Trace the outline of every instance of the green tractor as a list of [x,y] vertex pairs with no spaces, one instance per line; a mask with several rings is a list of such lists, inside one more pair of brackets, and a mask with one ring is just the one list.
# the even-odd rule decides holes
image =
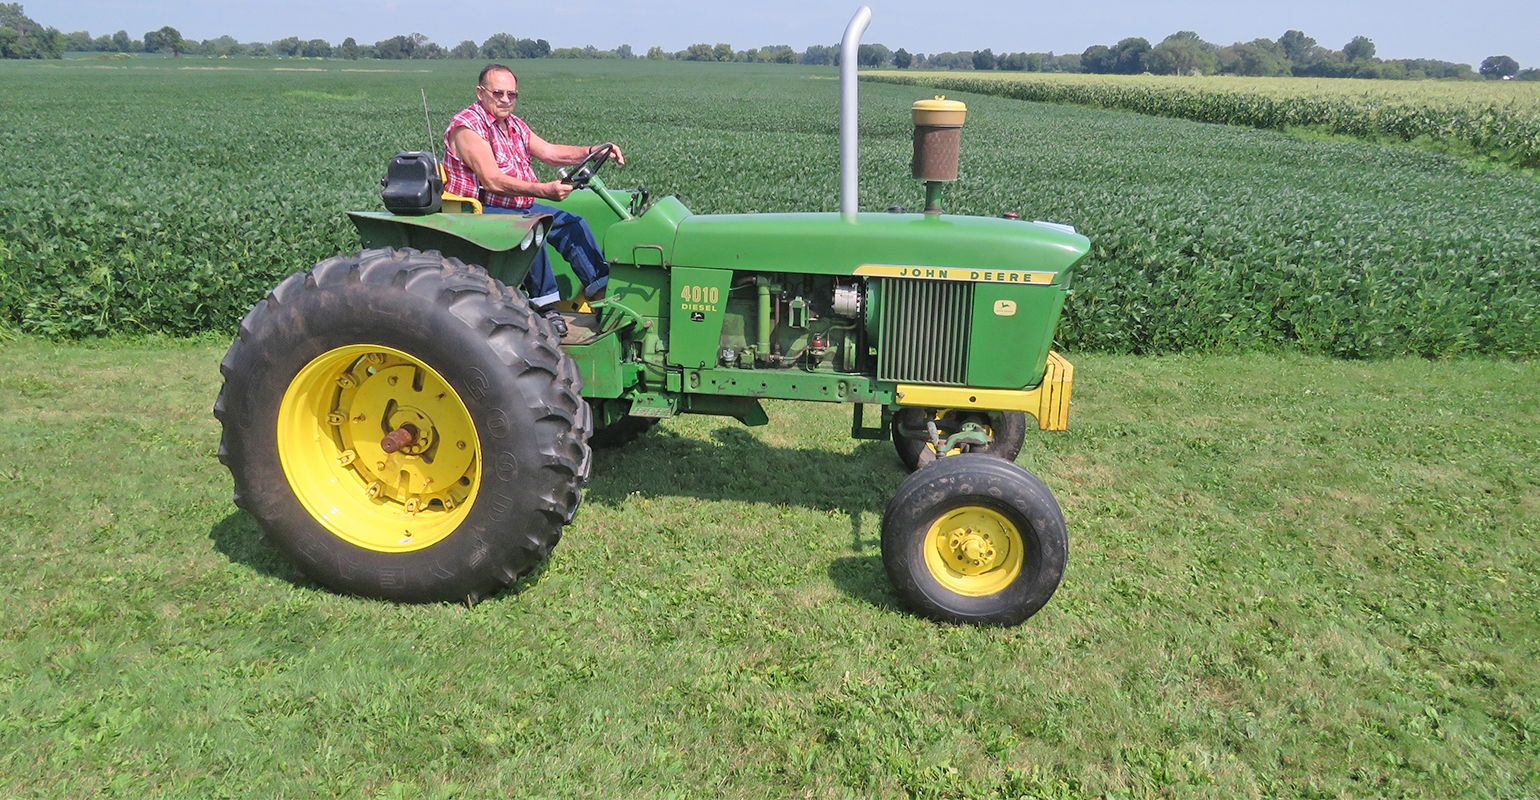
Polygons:
[[[471,601],[504,589],[547,558],[578,510],[594,447],[622,445],[664,418],[682,414],[721,415],[755,426],[767,423],[762,398],[849,404],[854,438],[890,438],[911,475],[898,489],[882,518],[881,555],[895,589],[915,611],[939,621],[1015,625],[1047,603],[1060,582],[1068,550],[1063,516],[1047,486],[1015,463],[1030,417],[1042,431],[1066,427],[1073,368],[1049,348],[1073,272],[1090,243],[1066,225],[939,214],[939,188],[955,176],[962,104],[940,100],[916,103],[915,174],[928,182],[925,213],[855,212],[855,58],[845,58],[841,78],[842,192],[840,213],[695,215],[676,198],[607,188],[595,174],[605,159],[602,150],[564,175],[577,188],[562,205],[587,219],[611,266],[607,296],[566,304],[567,333],[559,337],[517,289],[544,240],[550,217],[483,214],[473,199],[439,196],[430,175],[414,187],[434,213],[352,212],[365,250],[335,257],[288,277],[246,315],[221,367],[225,382],[214,409],[224,431],[219,455],[234,476],[235,500],[307,576],[334,590],[406,602]],[[852,55],[870,14],[864,7],[846,30],[845,52]],[[862,418],[867,405],[880,409],[880,424]],[[559,279],[574,283],[553,252]]]

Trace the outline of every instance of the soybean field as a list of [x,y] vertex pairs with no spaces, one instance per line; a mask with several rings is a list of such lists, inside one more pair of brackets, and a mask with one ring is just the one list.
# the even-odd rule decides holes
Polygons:
[[[1075,225],[1096,243],[1092,260],[1079,272],[1059,338],[1065,349],[1135,354],[1204,351],[1288,350],[1356,358],[1471,353],[1523,358],[1540,352],[1540,183],[1517,174],[1481,172],[1460,158],[1356,142],[1310,142],[1257,130],[976,95],[958,95],[969,103],[961,180],[944,195],[947,209],[974,214],[1016,213]],[[471,97],[471,67],[450,62],[393,68],[305,62],[188,60],[3,64],[8,109],[0,121],[0,146],[29,156],[33,167],[9,174],[0,204],[0,319],[11,329],[57,337],[230,331],[243,312],[286,273],[357,245],[342,211],[378,208],[377,179],[396,150],[422,148]],[[704,65],[672,62],[531,62],[519,112],[551,141],[619,142],[631,165],[610,180],[679,195],[696,212],[833,210],[837,204],[836,84],[832,70],[772,65]],[[862,205],[867,209],[920,205],[922,188],[909,178],[909,104],[928,89],[862,82]],[[81,104],[75,97],[106,92],[111,104]],[[420,89],[429,96],[432,120],[423,120]]]

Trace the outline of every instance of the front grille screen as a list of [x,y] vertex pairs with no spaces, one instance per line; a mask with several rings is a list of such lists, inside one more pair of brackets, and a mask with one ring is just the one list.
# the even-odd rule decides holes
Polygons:
[[883,279],[880,295],[881,312],[878,365],[878,378],[885,381],[945,385],[965,385],[973,293],[973,283],[930,280]]

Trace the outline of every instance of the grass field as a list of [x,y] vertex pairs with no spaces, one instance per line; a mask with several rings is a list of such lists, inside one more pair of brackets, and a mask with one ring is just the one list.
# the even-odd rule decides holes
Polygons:
[[1092,75],[1063,73],[883,71],[868,75],[871,79],[1001,95],[1025,100],[1072,103],[1215,123],[1277,129],[1301,127],[1364,138],[1415,142],[1437,149],[1483,157],[1526,168],[1540,168],[1540,83],[1507,81],[1472,82],[1338,79]]
[[[963,149],[963,179],[945,193],[945,208],[992,216],[1008,210],[1076,225],[1095,242],[1095,256],[1079,274],[1060,334],[1064,347],[1111,352],[1292,350],[1355,357],[1476,353],[1524,357],[1540,353],[1540,183],[1514,174],[1475,172],[1469,162],[1420,151],[1351,142],[1314,142],[1257,130],[976,95],[961,95],[971,108]],[[396,150],[425,146],[419,89],[429,93],[436,130],[470,99],[473,63],[412,63],[160,61],[0,64],[8,100],[0,116],[0,146],[49,167],[12,172],[0,197],[0,319],[13,328],[49,336],[230,331],[242,313],[284,275],[357,244],[342,210],[379,207],[377,179]],[[765,65],[541,60],[517,65],[526,78],[519,110],[550,140],[621,143],[630,165],[606,180],[679,195],[696,212],[831,210],[837,207],[836,83],[831,69]],[[911,103],[928,89],[862,82],[862,204],[868,210],[920,205],[923,189],[909,177]],[[113,97],[107,125],[100,107],[73,100],[92,91]],[[54,125],[83,133],[55,136]]]
[[1281,356],[1079,357],[1073,430],[1029,439],[1022,461],[1054,487],[1070,522],[1071,557],[1063,588],[1042,614],[1010,631],[937,626],[898,609],[877,557],[877,522],[903,472],[888,444],[849,442],[839,408],[772,403],[772,426],[757,431],[709,418],[674,419],[626,450],[599,454],[584,506],[549,565],[514,593],[475,606],[397,606],[333,595],[299,579],[229,503],[230,481],[213,457],[218,434],[209,413],[223,341],[61,345],[28,338],[0,348],[0,414],[10,422],[0,458],[0,520],[11,544],[0,569],[0,794],[9,797],[578,797],[585,796],[916,797],[1529,797],[1540,783],[1540,454],[1540,364],[1476,361],[1355,363]]

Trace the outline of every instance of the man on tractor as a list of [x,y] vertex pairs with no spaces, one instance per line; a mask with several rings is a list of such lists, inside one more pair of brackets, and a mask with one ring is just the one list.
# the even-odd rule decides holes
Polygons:
[[[481,71],[476,89],[478,101],[455,115],[445,133],[445,193],[480,199],[486,213],[542,213],[554,216],[548,240],[571,266],[589,300],[602,299],[608,280],[609,268],[587,223],[579,216],[534,200],[563,201],[574,188],[562,180],[540,182],[532,167],[531,157],[553,166],[578,165],[597,155],[601,163],[606,157],[625,164],[620,148],[612,145],[589,147],[549,143],[534,133],[525,122],[511,113],[518,96],[518,81],[511,69],[500,64],[490,64]],[[561,299],[547,253],[542,246],[523,285],[532,305],[543,314],[558,335],[566,334],[566,322],[554,305]]]

